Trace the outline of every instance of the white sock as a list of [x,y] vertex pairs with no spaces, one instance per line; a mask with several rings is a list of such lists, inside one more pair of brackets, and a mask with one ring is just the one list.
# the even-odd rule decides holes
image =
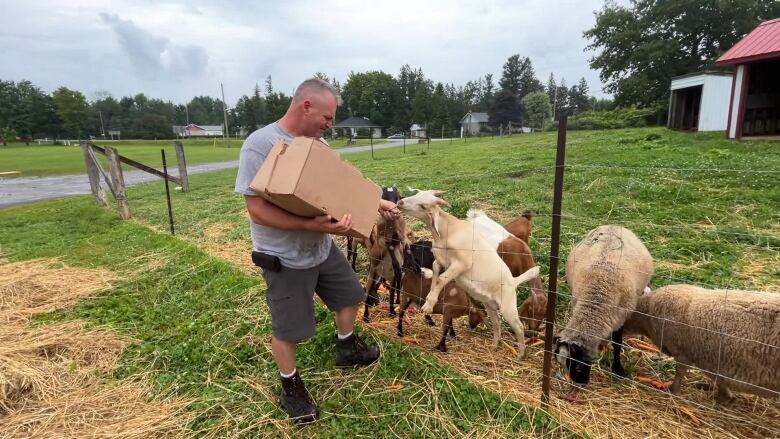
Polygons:
[[337,332],[337,335],[339,340],[343,340],[349,338],[353,333],[353,331],[350,331],[348,334],[344,335],[341,334]]
[[294,368],[293,371],[288,374],[285,374],[280,371],[280,374],[282,378],[290,378],[296,374],[297,370],[297,368]]

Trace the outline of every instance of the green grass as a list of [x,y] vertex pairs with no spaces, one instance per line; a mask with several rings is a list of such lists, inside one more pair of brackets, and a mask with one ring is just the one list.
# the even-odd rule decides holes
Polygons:
[[[737,142],[724,139],[722,134],[688,134],[657,128],[604,131],[581,131],[568,133],[561,245],[562,256],[589,231],[600,224],[619,223],[638,233],[658,262],[654,284],[694,282],[706,285],[754,288],[780,288],[780,228],[780,144],[767,142]],[[554,132],[490,139],[430,143],[430,147],[412,146],[405,155],[400,148],[377,151],[373,161],[369,152],[347,156],[365,175],[384,186],[445,189],[451,212],[462,217],[470,206],[483,207],[499,220],[509,220],[529,208],[537,213],[531,245],[545,274],[548,269],[556,136]],[[209,224],[229,224],[228,240],[248,240],[242,200],[232,193],[235,170],[198,176],[191,194],[177,194],[174,208],[180,233],[198,241]],[[166,223],[164,201],[159,187],[139,186],[130,189],[131,208],[145,221],[164,227]]]
[[[42,257],[60,257],[67,265],[108,268],[125,278],[100,297],[80,302],[75,309],[43,316],[37,320],[45,322],[79,318],[99,326],[107,326],[141,341],[127,348],[114,378],[121,379],[140,372],[150,372],[155,393],[166,394],[170,392],[195,401],[189,408],[196,416],[189,428],[195,433],[234,437],[375,437],[378,432],[391,432],[404,437],[493,433],[505,437],[518,437],[532,430],[540,434],[556,426],[554,421],[548,416],[475,387],[457,373],[438,363],[432,354],[423,353],[379,336],[369,336],[383,348],[383,358],[376,366],[343,372],[334,368],[333,335],[335,328],[332,315],[320,306],[317,310],[318,336],[299,347],[298,365],[323,413],[323,419],[315,425],[299,429],[284,422],[285,416],[276,406],[278,376],[267,343],[271,330],[260,277],[247,275],[227,263],[208,256],[195,245],[151,230],[135,221],[120,222],[111,211],[97,208],[85,196],[0,211],[0,241],[4,255],[13,261]],[[401,390],[387,390],[390,384],[402,384]]]
[[[0,171],[21,171],[20,177],[86,174],[82,150],[79,146],[32,145],[28,146],[14,144],[6,147],[0,146]],[[98,146],[109,146],[117,148],[120,154],[155,168],[162,169],[161,149],[165,149],[166,159],[169,167],[176,168],[176,157],[172,140],[162,141],[94,141]],[[210,140],[182,140],[188,165],[237,160],[242,140],[231,140],[229,149],[221,139],[215,145]],[[105,156],[97,154],[105,167]],[[123,170],[127,171],[134,168],[123,165]]]
[[[82,151],[80,146],[36,145],[11,144],[5,147],[0,146],[0,172],[15,171],[21,172],[20,177],[82,174],[86,173]],[[162,163],[160,149],[165,149],[167,165],[176,168],[176,157],[172,140],[138,140],[104,141],[97,140],[93,142],[100,146],[109,146],[117,148],[120,154],[155,168],[162,169]],[[216,139],[182,139],[188,165],[237,160],[244,139],[232,139],[228,140]],[[331,147],[339,149],[346,147],[346,139],[336,139],[329,142]],[[349,146],[366,145],[370,143],[370,139],[359,139],[356,144]],[[374,139],[374,145],[387,142],[382,139]],[[105,167],[106,161],[102,155],[97,155]],[[135,168],[123,165],[125,172]]]
[[[339,149],[344,148],[348,146],[358,146],[369,145],[372,143],[372,139],[355,139],[351,145],[347,145],[348,139],[339,138],[341,139],[332,139],[328,140],[329,146],[335,149]],[[386,139],[373,139],[373,146],[374,145],[379,145],[384,143],[388,143]]]

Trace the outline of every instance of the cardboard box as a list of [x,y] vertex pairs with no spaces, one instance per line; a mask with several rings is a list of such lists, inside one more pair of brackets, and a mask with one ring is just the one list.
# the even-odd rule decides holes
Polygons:
[[288,144],[281,139],[275,144],[250,185],[251,189],[270,202],[293,214],[305,217],[312,217],[328,214],[337,219],[348,213],[352,215],[353,227],[350,235],[367,238],[376,222],[382,191],[380,187],[362,175],[360,171],[350,164],[341,160],[338,153],[316,139],[305,137],[296,137]]

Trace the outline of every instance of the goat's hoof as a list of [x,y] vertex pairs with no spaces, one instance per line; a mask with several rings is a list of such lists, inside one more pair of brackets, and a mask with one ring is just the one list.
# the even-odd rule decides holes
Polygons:
[[425,318],[426,323],[430,326],[435,326],[435,322],[434,321],[430,315],[426,315]]
[[401,331],[397,331],[397,336],[402,338],[403,336],[403,332]]
[[626,373],[624,368],[621,366],[615,366],[613,365],[612,369],[612,373],[617,376],[622,378],[626,378]]
[[434,349],[440,352],[445,353],[447,352],[447,348],[446,345],[438,344],[440,345],[435,346]]
[[363,317],[363,322],[366,323],[370,323],[370,319],[367,317]]
[[394,309],[392,308],[390,308],[389,312],[389,316],[394,317],[397,315]]

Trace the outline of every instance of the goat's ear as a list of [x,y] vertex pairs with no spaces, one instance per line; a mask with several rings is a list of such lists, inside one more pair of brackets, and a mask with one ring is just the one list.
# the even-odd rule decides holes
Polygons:
[[439,219],[439,210],[434,208],[435,209],[427,209],[427,213],[429,217],[433,234],[436,237],[440,236],[437,223]]
[[441,197],[445,192],[446,191],[438,190],[431,190],[432,194],[437,197]]
[[442,206],[449,207],[450,205],[448,202],[443,199],[439,198],[436,199],[436,204]]

